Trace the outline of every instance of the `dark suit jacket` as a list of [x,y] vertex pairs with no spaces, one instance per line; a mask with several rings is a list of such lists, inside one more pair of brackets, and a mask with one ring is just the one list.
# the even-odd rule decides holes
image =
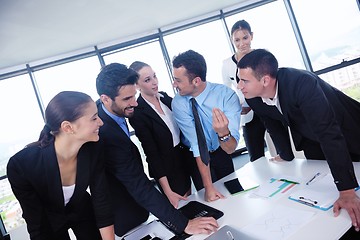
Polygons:
[[[174,162],[166,160],[172,159],[170,149],[173,149],[173,142],[172,135],[167,126],[157,113],[152,108],[140,95],[137,100],[138,104],[133,117],[129,118],[130,123],[134,129],[136,135],[141,142],[149,164],[149,170],[150,176],[156,179],[166,176],[168,171],[174,168],[170,165]],[[160,98],[161,101],[171,109],[171,98],[164,94],[164,98]]]
[[[135,133],[141,142],[147,158],[146,159],[149,164],[149,170],[150,176],[155,178],[157,180],[164,176],[173,177],[176,175],[183,177],[179,181],[188,180],[188,184],[190,189],[190,179],[189,173],[186,173],[187,162],[191,161],[195,161],[189,149],[187,148],[177,152],[173,145],[173,139],[172,134],[167,125],[149,104],[144,99],[140,94],[137,100],[138,104],[133,117],[129,118],[129,122],[135,130]],[[159,92],[164,97],[160,97],[160,101],[166,105],[170,110],[172,98],[168,96],[165,92]],[[182,195],[186,193],[189,189],[183,189]]]
[[168,200],[157,190],[147,177],[144,171],[140,154],[136,146],[115,121],[109,116],[105,112],[100,101],[97,102],[99,115],[105,124],[100,129],[100,138],[103,143],[103,147],[105,154],[106,170],[111,193],[113,198],[113,205],[115,213],[115,232],[118,236],[122,236],[123,234],[147,220],[148,216],[148,211],[152,213],[168,226],[169,228],[178,233],[182,233],[188,222],[186,218],[170,204]]
[[282,131],[281,126],[289,126],[293,137],[294,144],[297,150],[304,150],[305,154],[311,145],[309,141],[316,142],[320,144],[319,151],[322,151],[327,160],[338,189],[343,190],[350,189],[358,186],[354,171],[350,154],[356,155],[360,156],[360,103],[347,96],[327,83],[311,72],[288,68],[280,68],[277,75],[278,89],[278,97],[283,115],[273,106],[269,106],[262,102],[262,98],[247,99],[248,104],[264,121],[266,126],[274,136],[274,140]]
[[[68,204],[64,207],[64,199],[60,174],[53,142],[44,148],[37,146],[28,146],[10,158],[7,167],[7,175],[14,194],[19,201],[23,211],[23,216],[27,223],[27,226],[31,239],[40,239],[44,240],[53,239],[52,234],[54,234],[67,224],[75,224],[85,219],[93,219],[94,211],[99,229],[113,224],[113,216],[104,171],[102,158],[100,158],[99,144],[92,142],[87,143],[82,146],[78,154],[77,165],[76,185],[73,195]],[[91,195],[86,191],[88,186],[90,186]]]

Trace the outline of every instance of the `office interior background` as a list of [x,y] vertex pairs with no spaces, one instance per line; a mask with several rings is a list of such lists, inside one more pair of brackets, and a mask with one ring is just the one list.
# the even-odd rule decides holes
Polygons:
[[[235,52],[230,40],[230,29],[236,21],[243,19],[249,22],[254,33],[252,48],[267,48],[278,58],[280,67],[293,67],[313,71],[332,85],[360,102],[360,9],[359,0],[262,0],[211,0],[193,1],[189,0],[177,1],[156,0],[152,1],[141,0],[127,1],[106,0],[102,1],[90,0],[54,1],[32,0],[28,1],[14,0],[0,0],[0,108],[2,112],[0,122],[0,212],[7,230],[11,233],[24,226],[24,221],[21,217],[21,208],[12,193],[6,177],[6,166],[9,158],[27,144],[36,141],[44,124],[44,110],[51,98],[60,91],[67,90],[81,91],[90,95],[94,100],[98,99],[95,86],[95,79],[102,66],[114,62],[130,65],[135,60],[143,61],[151,65],[159,78],[159,90],[166,91],[171,97],[177,93],[172,84],[171,59],[179,53],[191,49],[195,50],[205,57],[208,67],[207,81],[222,83],[221,70],[223,60]],[[141,148],[135,136],[131,139]],[[243,140],[239,145],[244,146]]]

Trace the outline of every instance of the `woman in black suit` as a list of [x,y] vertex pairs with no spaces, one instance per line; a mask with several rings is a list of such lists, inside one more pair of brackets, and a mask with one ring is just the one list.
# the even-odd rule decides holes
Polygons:
[[191,193],[191,175],[201,177],[196,173],[197,169],[194,158],[188,148],[181,143],[181,133],[173,117],[171,109],[171,104],[172,98],[168,96],[165,92],[158,92],[158,80],[154,71],[148,64],[142,62],[136,61],[129,66],[139,74],[139,78],[136,84],[140,94],[137,100],[138,104],[133,117],[128,119],[134,129],[136,135],[139,139],[146,155],[146,159],[149,165],[149,173],[156,181],[160,189],[167,197],[173,206],[177,208],[179,200],[185,200],[187,196]]
[[[77,240],[101,239],[114,240],[113,218],[103,169],[103,160],[97,143],[99,129],[103,124],[102,120],[98,117],[96,104],[88,95],[78,92],[65,91],[58,94],[50,101],[45,111],[46,123],[40,135],[39,141],[30,144],[10,158],[7,167],[7,175],[13,191],[23,210],[23,216],[26,221],[29,234],[31,239],[48,240],[70,240],[68,229],[72,228]],[[87,191],[88,186],[90,188],[91,196]]]

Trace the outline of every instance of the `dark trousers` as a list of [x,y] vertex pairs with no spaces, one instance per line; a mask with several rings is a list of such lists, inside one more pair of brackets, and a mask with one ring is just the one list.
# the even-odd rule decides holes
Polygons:
[[253,118],[250,122],[246,123],[243,127],[243,135],[248,153],[250,157],[250,161],[254,161],[259,158],[265,156],[264,147],[265,144],[264,139],[265,132],[266,130],[263,123],[261,121],[259,117],[254,113]]
[[[173,159],[174,163],[174,167],[173,171],[168,173],[167,178],[170,186],[172,190],[182,196],[186,193],[191,189],[191,172],[188,170],[194,167],[193,165],[195,160],[191,151],[186,147],[182,144],[178,144],[174,149]],[[164,192],[157,178],[156,181],[157,185],[163,194]]]
[[73,226],[65,227],[61,230],[54,234],[53,238],[51,239],[58,240],[70,240],[70,235],[69,237],[68,229],[71,228],[77,240],[100,240],[102,239],[98,228],[95,223],[96,222],[87,222],[83,221],[85,222],[80,222]]
[[82,199],[82,205],[75,208],[74,206],[68,205],[65,208],[66,216],[64,217],[68,220],[64,224],[60,226],[56,224],[52,225],[52,219],[48,219],[49,215],[45,211],[38,214],[42,214],[42,222],[39,227],[40,227],[39,231],[34,232],[29,230],[30,235],[30,239],[53,240],[70,240],[70,237],[68,231],[71,228],[77,240],[101,240],[101,237],[99,229],[96,223],[96,220],[90,195]]
[[[210,153],[210,170],[212,179],[212,183],[234,172],[234,168],[233,161],[231,155],[227,154],[220,146],[216,151]],[[195,162],[195,166],[192,167],[193,170],[191,176],[196,189],[199,190],[203,188],[203,184],[201,176],[196,164],[196,160]]]
[[73,220],[68,220],[65,225],[63,225],[59,230],[53,231],[52,227],[49,222],[45,223],[42,227],[40,236],[35,237],[30,234],[30,238],[32,239],[34,238],[44,240],[71,240],[68,230],[71,228],[77,240],[101,240],[100,232],[96,224],[95,218],[92,214],[89,208],[89,212],[84,214],[89,216],[77,218]]

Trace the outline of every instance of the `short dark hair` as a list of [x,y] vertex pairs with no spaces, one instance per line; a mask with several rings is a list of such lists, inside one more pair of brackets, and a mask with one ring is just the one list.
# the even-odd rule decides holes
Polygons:
[[62,91],[53,97],[48,104],[45,110],[45,125],[43,129],[40,134],[39,141],[30,145],[40,145],[40,147],[47,146],[54,138],[59,132],[60,127],[62,122],[65,121],[73,122],[82,117],[84,114],[85,105],[86,105],[93,101],[91,97],[85,93],[73,91]]
[[188,51],[179,54],[179,55],[175,56],[172,62],[173,67],[176,68],[184,67],[187,71],[188,76],[191,80],[196,77],[200,77],[202,81],[206,82],[206,75],[207,69],[206,62],[203,56],[200,54],[192,50],[188,50]]
[[265,75],[269,75],[274,78],[276,78],[277,73],[278,69],[278,62],[274,55],[270,52],[264,49],[256,49],[247,54],[243,57],[240,60],[236,66],[240,69],[251,68],[254,72],[255,77],[259,80]]
[[138,74],[134,70],[127,67],[126,65],[118,63],[111,63],[111,64],[104,66],[101,70],[96,79],[96,83],[97,93],[100,95],[105,94],[113,100],[118,96],[118,92],[121,87],[127,85],[131,85],[135,84],[138,79]]
[[231,35],[233,35],[235,31],[242,29],[243,30],[247,30],[252,34],[251,28],[249,23],[247,21],[243,20],[240,20],[236,22],[232,27],[231,31]]

